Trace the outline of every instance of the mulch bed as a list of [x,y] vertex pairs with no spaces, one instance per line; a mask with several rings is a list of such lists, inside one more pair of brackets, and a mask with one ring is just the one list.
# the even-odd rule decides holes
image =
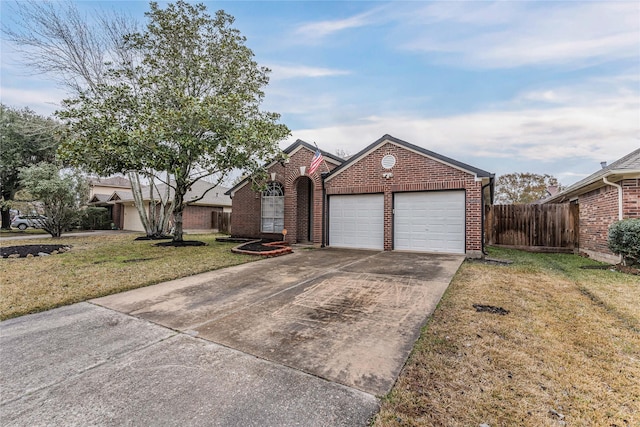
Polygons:
[[274,250],[273,246],[268,246],[261,242],[253,242],[255,243],[250,243],[240,246],[239,249],[247,251],[260,252],[270,251]]
[[242,238],[234,237],[219,237],[215,239],[218,242],[225,242],[238,243],[249,242],[255,239]]
[[165,240],[172,239],[173,237],[169,235],[163,235],[159,236],[143,236],[135,238],[134,240],[138,241],[155,240]]
[[263,239],[264,240],[255,240],[232,248],[232,252],[238,253],[271,257],[292,253],[292,249],[287,242],[279,241],[271,241]]
[[8,258],[10,255],[12,258],[17,257],[23,258],[29,255],[36,256],[41,253],[50,254],[57,250],[58,253],[67,251],[70,248],[69,245],[26,245],[16,246],[0,247],[0,254],[1,258]]
[[154,246],[163,247],[184,247],[201,246],[205,246],[209,245],[205,242],[199,241],[179,241],[177,242],[171,241],[167,242],[163,242],[155,244]]

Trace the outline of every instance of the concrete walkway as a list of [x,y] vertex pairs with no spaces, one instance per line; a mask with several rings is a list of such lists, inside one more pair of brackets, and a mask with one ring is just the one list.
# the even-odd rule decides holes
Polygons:
[[378,397],[390,390],[423,325],[462,262],[464,257],[334,250],[300,250],[294,254],[194,276],[0,323],[0,420],[2,425],[109,425],[332,426],[365,426],[378,409]]

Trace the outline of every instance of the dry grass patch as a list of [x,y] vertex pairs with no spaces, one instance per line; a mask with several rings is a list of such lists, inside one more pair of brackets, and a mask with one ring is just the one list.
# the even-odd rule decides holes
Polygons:
[[71,251],[46,257],[7,259],[0,259],[0,318],[5,319],[52,308],[110,294],[255,260],[254,257],[230,253],[230,249],[235,244],[215,242],[215,235],[189,235],[186,239],[205,241],[209,246],[191,247],[156,247],[154,241],[135,241],[135,234],[116,234],[85,237],[64,237],[60,239],[36,239],[2,242],[3,246],[61,243],[72,245]]
[[[512,266],[496,266],[467,262],[462,266],[433,316],[428,323],[395,387],[383,402],[375,426],[477,426],[485,422],[491,426],[549,426],[568,425],[593,426],[640,426],[640,335],[637,329],[640,281],[638,277],[609,271],[581,270],[578,266],[594,262],[571,255],[543,255],[501,250],[494,252],[494,256],[515,259]],[[492,305],[510,310],[506,316],[476,312],[472,304]]]

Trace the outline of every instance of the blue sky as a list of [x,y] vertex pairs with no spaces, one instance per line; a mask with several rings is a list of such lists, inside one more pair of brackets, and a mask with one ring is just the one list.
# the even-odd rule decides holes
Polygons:
[[[299,138],[317,144],[330,153],[340,149],[355,153],[386,133],[494,173],[529,172],[553,174],[566,186],[597,170],[601,161],[611,162],[640,146],[640,3],[636,1],[437,2],[295,1],[249,1],[219,2],[204,1],[211,13],[221,8],[236,18],[235,26],[247,37],[247,44],[254,52],[258,63],[273,69],[264,104],[266,110],[279,112],[293,133],[283,147]],[[16,54],[4,40],[2,44],[1,95],[3,104],[19,107],[27,106],[44,115],[52,113],[65,94],[47,75],[33,76],[21,65]],[[87,14],[94,8],[125,10],[143,23],[147,2],[131,1],[96,2],[77,2]],[[11,24],[11,11],[6,1],[1,1],[3,24]]]

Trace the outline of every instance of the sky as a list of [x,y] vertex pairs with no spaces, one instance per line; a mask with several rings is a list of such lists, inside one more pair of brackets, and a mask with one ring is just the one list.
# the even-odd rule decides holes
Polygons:
[[[221,8],[236,18],[235,25],[247,39],[258,63],[272,70],[263,109],[281,114],[281,121],[291,129],[291,136],[280,144],[284,148],[299,138],[334,154],[338,149],[354,154],[386,134],[499,175],[514,172],[550,173],[567,186],[598,170],[602,161],[611,162],[640,147],[640,2],[635,1],[394,1],[390,2],[350,1],[202,1],[211,13]],[[68,94],[54,83],[52,76],[36,75],[21,64],[21,57],[3,37],[0,76],[0,97],[3,104],[15,107],[27,106],[41,115],[51,115]],[[76,1],[80,9],[90,21],[94,9],[125,11],[144,24],[147,1]],[[1,1],[2,25],[12,25],[12,2]]]

